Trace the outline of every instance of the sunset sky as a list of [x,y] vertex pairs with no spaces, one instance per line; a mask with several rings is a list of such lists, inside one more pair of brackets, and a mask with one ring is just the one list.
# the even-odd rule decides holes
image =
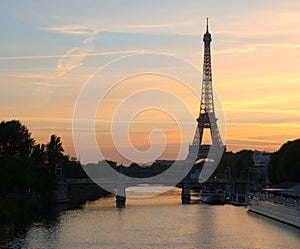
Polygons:
[[[1,31],[0,50],[0,120],[18,119],[28,127],[37,143],[46,143],[53,132],[61,137],[67,154],[75,156],[72,138],[72,118],[75,104],[81,89],[89,78],[101,67],[120,57],[141,52],[159,52],[171,54],[183,58],[202,70],[203,54],[203,35],[205,31],[206,17],[209,17],[209,28],[213,39],[212,48],[213,86],[221,101],[226,119],[226,145],[228,150],[254,149],[272,151],[276,150],[288,140],[299,138],[300,116],[300,2],[295,0],[279,1],[275,0],[229,1],[185,1],[181,0],[145,1],[130,0],[97,1],[0,1],[0,27]],[[96,131],[99,145],[105,152],[106,158],[126,163],[126,160],[112,150],[113,142],[110,136],[110,123],[108,118],[115,112],[113,103],[121,103],[126,96],[133,93],[142,86],[147,88],[156,86],[184,97],[192,113],[197,116],[200,103],[174,79],[146,74],[122,81],[103,104],[102,108],[96,115]],[[130,128],[130,140],[137,149],[144,150],[149,147],[148,134],[155,128],[163,129],[167,138],[168,150],[160,157],[167,159],[174,158],[174,148],[178,147],[178,127],[172,118],[165,113],[154,110],[146,110],[136,117]],[[158,97],[154,93],[146,98],[154,100]],[[191,139],[194,132],[191,128]],[[201,85],[199,78],[199,90]]]

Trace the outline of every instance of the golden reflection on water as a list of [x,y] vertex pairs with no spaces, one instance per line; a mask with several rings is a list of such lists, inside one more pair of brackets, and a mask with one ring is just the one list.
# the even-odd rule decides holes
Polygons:
[[186,205],[181,205],[180,191],[174,190],[155,197],[143,199],[127,199],[126,209],[116,209],[114,197],[104,198],[87,204],[81,209],[65,211],[55,220],[37,223],[30,227],[27,232],[11,241],[15,248],[77,249],[116,248],[194,248],[249,248],[298,248],[300,243],[300,230],[260,216],[248,213],[244,207],[236,207],[228,205],[220,206],[212,206],[204,204]]

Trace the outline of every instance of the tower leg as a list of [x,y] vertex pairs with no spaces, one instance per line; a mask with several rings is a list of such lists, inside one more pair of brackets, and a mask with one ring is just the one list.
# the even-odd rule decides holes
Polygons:
[[117,188],[116,195],[116,207],[119,208],[125,208],[126,199],[125,188],[126,187],[120,186]]
[[182,202],[182,204],[190,204],[190,184],[185,182],[183,185],[182,190],[181,196]]

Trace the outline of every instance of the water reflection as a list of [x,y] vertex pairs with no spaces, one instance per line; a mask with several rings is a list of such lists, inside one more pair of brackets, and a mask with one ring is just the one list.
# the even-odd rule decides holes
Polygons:
[[227,205],[221,206],[211,206],[203,204],[191,205],[181,205],[180,192],[173,191],[163,195],[146,199],[128,199],[125,209],[119,210],[115,208],[115,198],[106,198],[86,204],[82,209],[71,210],[62,212],[58,217],[50,219],[44,219],[34,223],[13,237],[8,242],[0,244],[0,248],[24,248],[28,249],[39,248],[55,249],[96,248],[224,248],[298,248],[300,241],[300,230],[260,216],[247,213],[244,207],[235,207]]
[[[30,214],[23,212],[24,213],[19,213],[11,218],[9,221],[1,222],[0,225],[0,245],[7,241],[14,240],[14,238],[18,238],[23,236],[29,232],[33,223],[36,225],[40,224],[45,227],[52,226],[53,222],[55,223],[58,216],[60,214],[68,209],[68,204],[56,204],[58,205],[49,206],[48,208],[41,210],[36,210],[35,214]],[[23,239],[19,240],[20,245],[16,248],[23,248]]]

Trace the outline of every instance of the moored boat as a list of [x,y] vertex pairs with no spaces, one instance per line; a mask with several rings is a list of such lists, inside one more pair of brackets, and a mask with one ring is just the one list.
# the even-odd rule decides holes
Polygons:
[[210,204],[224,204],[225,202],[224,193],[222,191],[210,190],[201,190],[199,194],[199,199],[204,202]]

